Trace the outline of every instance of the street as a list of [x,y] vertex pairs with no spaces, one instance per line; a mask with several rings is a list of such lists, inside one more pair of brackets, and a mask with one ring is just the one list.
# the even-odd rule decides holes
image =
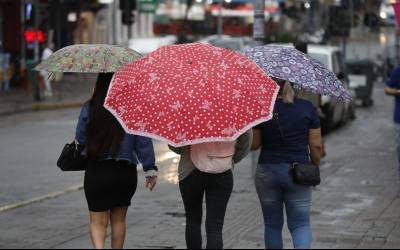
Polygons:
[[[26,113],[0,118],[0,156],[2,160],[0,171],[1,181],[0,208],[0,248],[74,248],[91,248],[88,223],[88,215],[84,194],[81,188],[83,173],[63,173],[56,167],[55,163],[64,143],[72,140],[76,121],[79,114],[79,109],[57,111],[45,111],[37,113]],[[375,91],[375,106],[369,109],[357,109],[357,120],[334,132],[326,138],[328,155],[322,164],[323,184],[315,190],[312,210],[314,238],[314,248],[397,248],[400,243],[400,219],[395,148],[392,118],[393,99],[383,95],[383,84],[377,84]],[[133,206],[130,210],[128,219],[127,248],[185,248],[184,234],[185,224],[183,207],[177,184],[177,156],[169,152],[165,144],[156,142],[157,159],[160,170],[160,180],[155,192],[145,191],[143,173],[140,171],[139,188],[133,200]],[[224,232],[225,240],[225,247],[238,249],[263,248],[263,222],[258,199],[256,195],[252,177],[252,165],[255,161],[255,155],[251,155],[235,168],[235,190],[229,205]],[[292,248],[289,235],[286,230],[285,236],[287,248]]]

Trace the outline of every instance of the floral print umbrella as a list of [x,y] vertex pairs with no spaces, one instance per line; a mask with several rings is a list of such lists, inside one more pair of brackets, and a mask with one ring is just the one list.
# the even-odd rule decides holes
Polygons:
[[141,55],[133,50],[126,48],[110,45],[92,45],[75,45],[66,47],[56,52],[47,59],[38,65],[35,70],[39,71],[56,72],[87,73],[110,73],[118,71],[126,65],[142,57]]
[[320,95],[328,95],[336,98],[340,100],[351,100],[352,96],[335,74],[319,61],[299,51],[294,48],[284,47],[276,45],[268,45],[245,49],[242,53],[255,62],[269,75],[273,77],[292,82],[297,87],[314,93]]
[[192,44],[166,46],[131,64],[115,74],[104,106],[117,118],[128,133],[145,136],[155,139],[161,140],[177,147],[207,142],[228,141],[233,141],[250,128],[271,119],[279,87],[275,82],[264,73],[262,69],[241,54],[228,50],[198,43]]

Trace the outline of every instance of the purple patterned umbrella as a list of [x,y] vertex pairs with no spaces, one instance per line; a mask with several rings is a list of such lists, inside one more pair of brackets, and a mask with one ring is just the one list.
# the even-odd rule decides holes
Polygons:
[[346,88],[342,84],[335,74],[319,61],[293,48],[274,45],[269,45],[244,49],[243,54],[255,62],[269,75],[273,77],[292,82],[297,87],[321,95],[328,95],[341,100],[351,100],[352,96]]

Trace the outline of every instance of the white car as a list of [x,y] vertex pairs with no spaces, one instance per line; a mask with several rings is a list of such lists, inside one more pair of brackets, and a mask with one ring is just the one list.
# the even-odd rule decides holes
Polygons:
[[[354,102],[343,102],[329,96],[321,96],[320,100],[320,104],[324,117],[321,121],[324,132],[328,132],[340,125],[346,123],[355,117],[355,107]],[[345,62],[343,57],[342,52],[339,47],[323,45],[314,45],[308,44],[308,55],[324,64],[328,69],[335,73],[342,82],[344,87],[348,89],[352,93],[353,97],[355,95],[354,90],[350,90],[348,77],[346,73],[345,66]],[[276,44],[278,45],[293,48],[293,44]]]
[[393,6],[392,7],[393,2],[397,2],[396,1],[390,0],[386,0],[381,4],[380,11],[380,17],[382,21],[385,25],[396,25],[396,19],[395,12]]
[[221,36],[215,35],[205,38],[199,42],[202,42],[200,43],[210,44],[214,46],[229,49],[236,51],[241,51],[245,49],[247,47],[252,45],[253,39],[249,37],[235,37],[224,35]]
[[176,36],[165,36],[167,37],[162,37],[142,38],[136,38],[129,41],[129,48],[134,50],[138,52],[143,55],[149,54],[150,53],[158,49],[163,46],[176,44],[177,40],[178,40]]
[[[318,60],[328,67],[328,69],[335,73],[342,82],[344,86],[352,92],[349,87],[349,82],[345,67],[345,61],[343,57],[342,52],[338,47],[321,45],[308,45],[308,54],[312,57]],[[323,125],[327,131],[328,131],[341,124],[344,124],[355,117],[355,106],[353,102],[345,102],[337,100],[328,96],[321,96],[321,104],[324,114],[327,118],[323,121]]]

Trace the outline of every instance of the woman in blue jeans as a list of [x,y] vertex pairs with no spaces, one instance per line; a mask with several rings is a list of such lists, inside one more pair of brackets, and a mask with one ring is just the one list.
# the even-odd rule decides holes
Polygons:
[[281,88],[280,94],[274,110],[274,119],[260,125],[254,129],[253,146],[254,150],[261,147],[261,153],[257,170],[255,184],[262,208],[265,222],[265,243],[267,249],[283,249],[282,233],[284,222],[284,206],[286,210],[288,224],[293,240],[295,249],[310,249],[312,242],[312,233],[310,221],[310,214],[312,198],[312,187],[296,185],[290,173],[292,163],[312,163],[319,166],[322,153],[322,145],[320,121],[317,112],[312,103],[304,100],[296,99],[290,83],[276,79]]

